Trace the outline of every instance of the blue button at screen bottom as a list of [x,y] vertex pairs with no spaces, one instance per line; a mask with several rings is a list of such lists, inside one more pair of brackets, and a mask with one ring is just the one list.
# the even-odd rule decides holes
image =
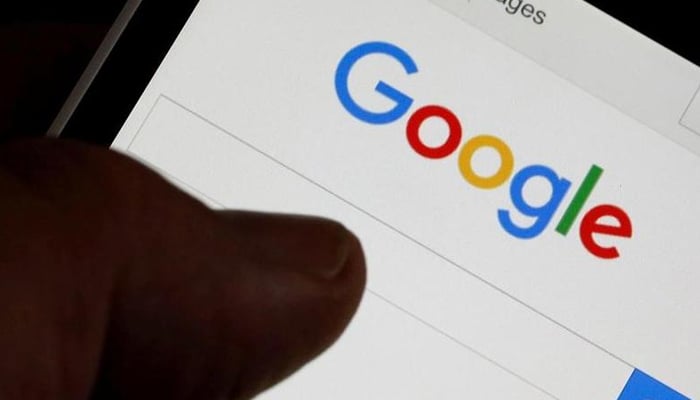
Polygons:
[[618,400],[692,400],[687,397],[679,393],[648,375],[639,370],[635,370],[629,380]]

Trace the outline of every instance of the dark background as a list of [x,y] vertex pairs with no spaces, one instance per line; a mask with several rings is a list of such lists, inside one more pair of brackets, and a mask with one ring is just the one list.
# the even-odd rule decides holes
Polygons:
[[46,131],[91,58],[94,52],[124,4],[124,0],[96,0],[92,1],[72,0],[5,1],[0,12],[0,139],[17,136],[41,136]]
[[[123,5],[125,0],[67,0],[37,1],[25,0],[11,5],[3,5],[0,14],[0,140],[20,136],[41,136],[46,131]],[[697,26],[694,15],[678,3],[654,2],[625,2],[610,0],[588,0],[588,2],[612,15],[695,63],[700,65],[700,48],[694,40]]]

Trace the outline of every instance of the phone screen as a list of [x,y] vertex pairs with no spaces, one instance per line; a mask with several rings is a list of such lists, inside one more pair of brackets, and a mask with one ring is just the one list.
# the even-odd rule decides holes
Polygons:
[[368,288],[356,317],[337,345],[283,384],[260,396],[264,399],[580,399],[665,400],[700,398],[700,252],[700,109],[699,68],[582,1],[538,0],[231,1],[201,0],[120,132],[112,147],[143,161],[212,207],[323,215],[341,221],[363,241],[368,265]]

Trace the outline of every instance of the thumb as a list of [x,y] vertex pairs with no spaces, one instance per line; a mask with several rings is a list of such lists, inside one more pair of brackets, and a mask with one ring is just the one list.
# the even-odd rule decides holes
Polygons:
[[0,145],[0,218],[4,225],[0,232],[0,343],[0,397],[4,399],[52,398],[147,399],[247,399],[288,376],[329,346],[340,335],[352,317],[363,293],[365,278],[363,253],[357,238],[338,223],[318,218],[235,212],[213,212],[145,168],[127,158],[105,150],[63,141],[33,141]]
[[[117,398],[222,399],[248,398],[283,379],[324,350],[340,335],[354,313],[364,286],[364,260],[358,240],[339,224],[316,218],[230,212],[217,215],[211,222],[212,226],[196,242],[197,252],[179,251],[166,263],[157,251],[151,254],[160,261],[146,264],[157,267],[150,271],[140,271],[127,278],[115,308],[104,366],[96,393],[96,398],[113,396]],[[191,237],[184,246],[193,248]]]

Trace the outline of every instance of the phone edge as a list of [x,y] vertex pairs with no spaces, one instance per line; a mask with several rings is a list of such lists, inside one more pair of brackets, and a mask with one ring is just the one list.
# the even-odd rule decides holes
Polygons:
[[54,138],[59,137],[90,87],[121,36],[143,1],[141,0],[128,0],[117,17],[76,84],[69,95],[44,136]]

